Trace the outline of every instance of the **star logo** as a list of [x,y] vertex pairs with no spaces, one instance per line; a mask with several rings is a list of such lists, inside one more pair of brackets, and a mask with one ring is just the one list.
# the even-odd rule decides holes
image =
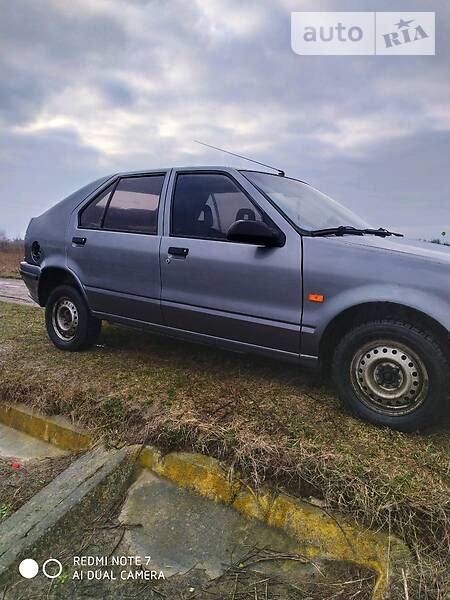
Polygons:
[[396,25],[398,29],[405,28],[403,27],[409,28],[410,24],[411,23],[415,20],[414,19],[412,20],[406,21],[402,19],[401,18],[399,22],[394,25]]

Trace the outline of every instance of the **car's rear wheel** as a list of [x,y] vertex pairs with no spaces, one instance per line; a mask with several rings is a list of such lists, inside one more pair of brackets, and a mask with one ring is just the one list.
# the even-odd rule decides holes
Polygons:
[[413,431],[431,424],[441,418],[448,409],[449,380],[448,375],[448,362],[442,348],[430,333],[407,323],[391,320],[383,320],[364,323],[356,327],[346,334],[336,348],[333,361],[333,376],[340,398],[359,416],[374,423],[405,431]]
[[77,289],[68,285],[61,285],[54,289],[49,296],[45,310],[45,318],[48,335],[56,347],[63,350],[76,351],[87,349],[95,344],[101,329],[101,321],[91,315],[85,301]]

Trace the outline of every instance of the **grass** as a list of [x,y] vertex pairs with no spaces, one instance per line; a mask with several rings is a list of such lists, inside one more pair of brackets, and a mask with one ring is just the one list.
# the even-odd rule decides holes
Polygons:
[[0,277],[7,278],[18,278],[20,277],[18,269],[20,261],[23,260],[23,249],[16,247],[12,247],[5,249],[0,249]]
[[28,403],[51,414],[63,414],[79,421],[97,436],[103,435],[113,440],[154,443],[164,451],[179,449],[200,451],[224,460],[239,469],[255,486],[267,481],[296,495],[321,497],[327,507],[339,510],[366,525],[395,532],[406,540],[418,560],[418,572],[410,575],[419,581],[423,598],[444,598],[448,579],[450,532],[450,432],[449,421],[444,419],[439,430],[424,435],[399,433],[360,422],[345,411],[328,385],[320,384],[296,367],[244,355],[238,355],[106,325],[96,348],[88,352],[75,354],[59,352],[50,344],[44,331],[42,310],[0,303],[0,397],[3,401]]

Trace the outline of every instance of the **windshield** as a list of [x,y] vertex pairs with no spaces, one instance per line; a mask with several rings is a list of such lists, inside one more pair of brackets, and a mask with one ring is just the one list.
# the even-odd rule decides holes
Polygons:
[[241,171],[245,176],[258,188],[270,198],[278,207],[295,225],[304,230],[312,231],[313,230],[343,226],[350,226],[358,228],[367,228],[368,224],[351,211],[329,197],[310,186],[297,180],[277,175],[253,171]]

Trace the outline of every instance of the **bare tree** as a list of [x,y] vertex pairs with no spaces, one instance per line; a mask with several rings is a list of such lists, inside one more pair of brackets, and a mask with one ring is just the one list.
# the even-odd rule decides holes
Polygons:
[[8,242],[8,240],[6,234],[3,230],[0,230],[0,250],[5,250],[7,246]]

